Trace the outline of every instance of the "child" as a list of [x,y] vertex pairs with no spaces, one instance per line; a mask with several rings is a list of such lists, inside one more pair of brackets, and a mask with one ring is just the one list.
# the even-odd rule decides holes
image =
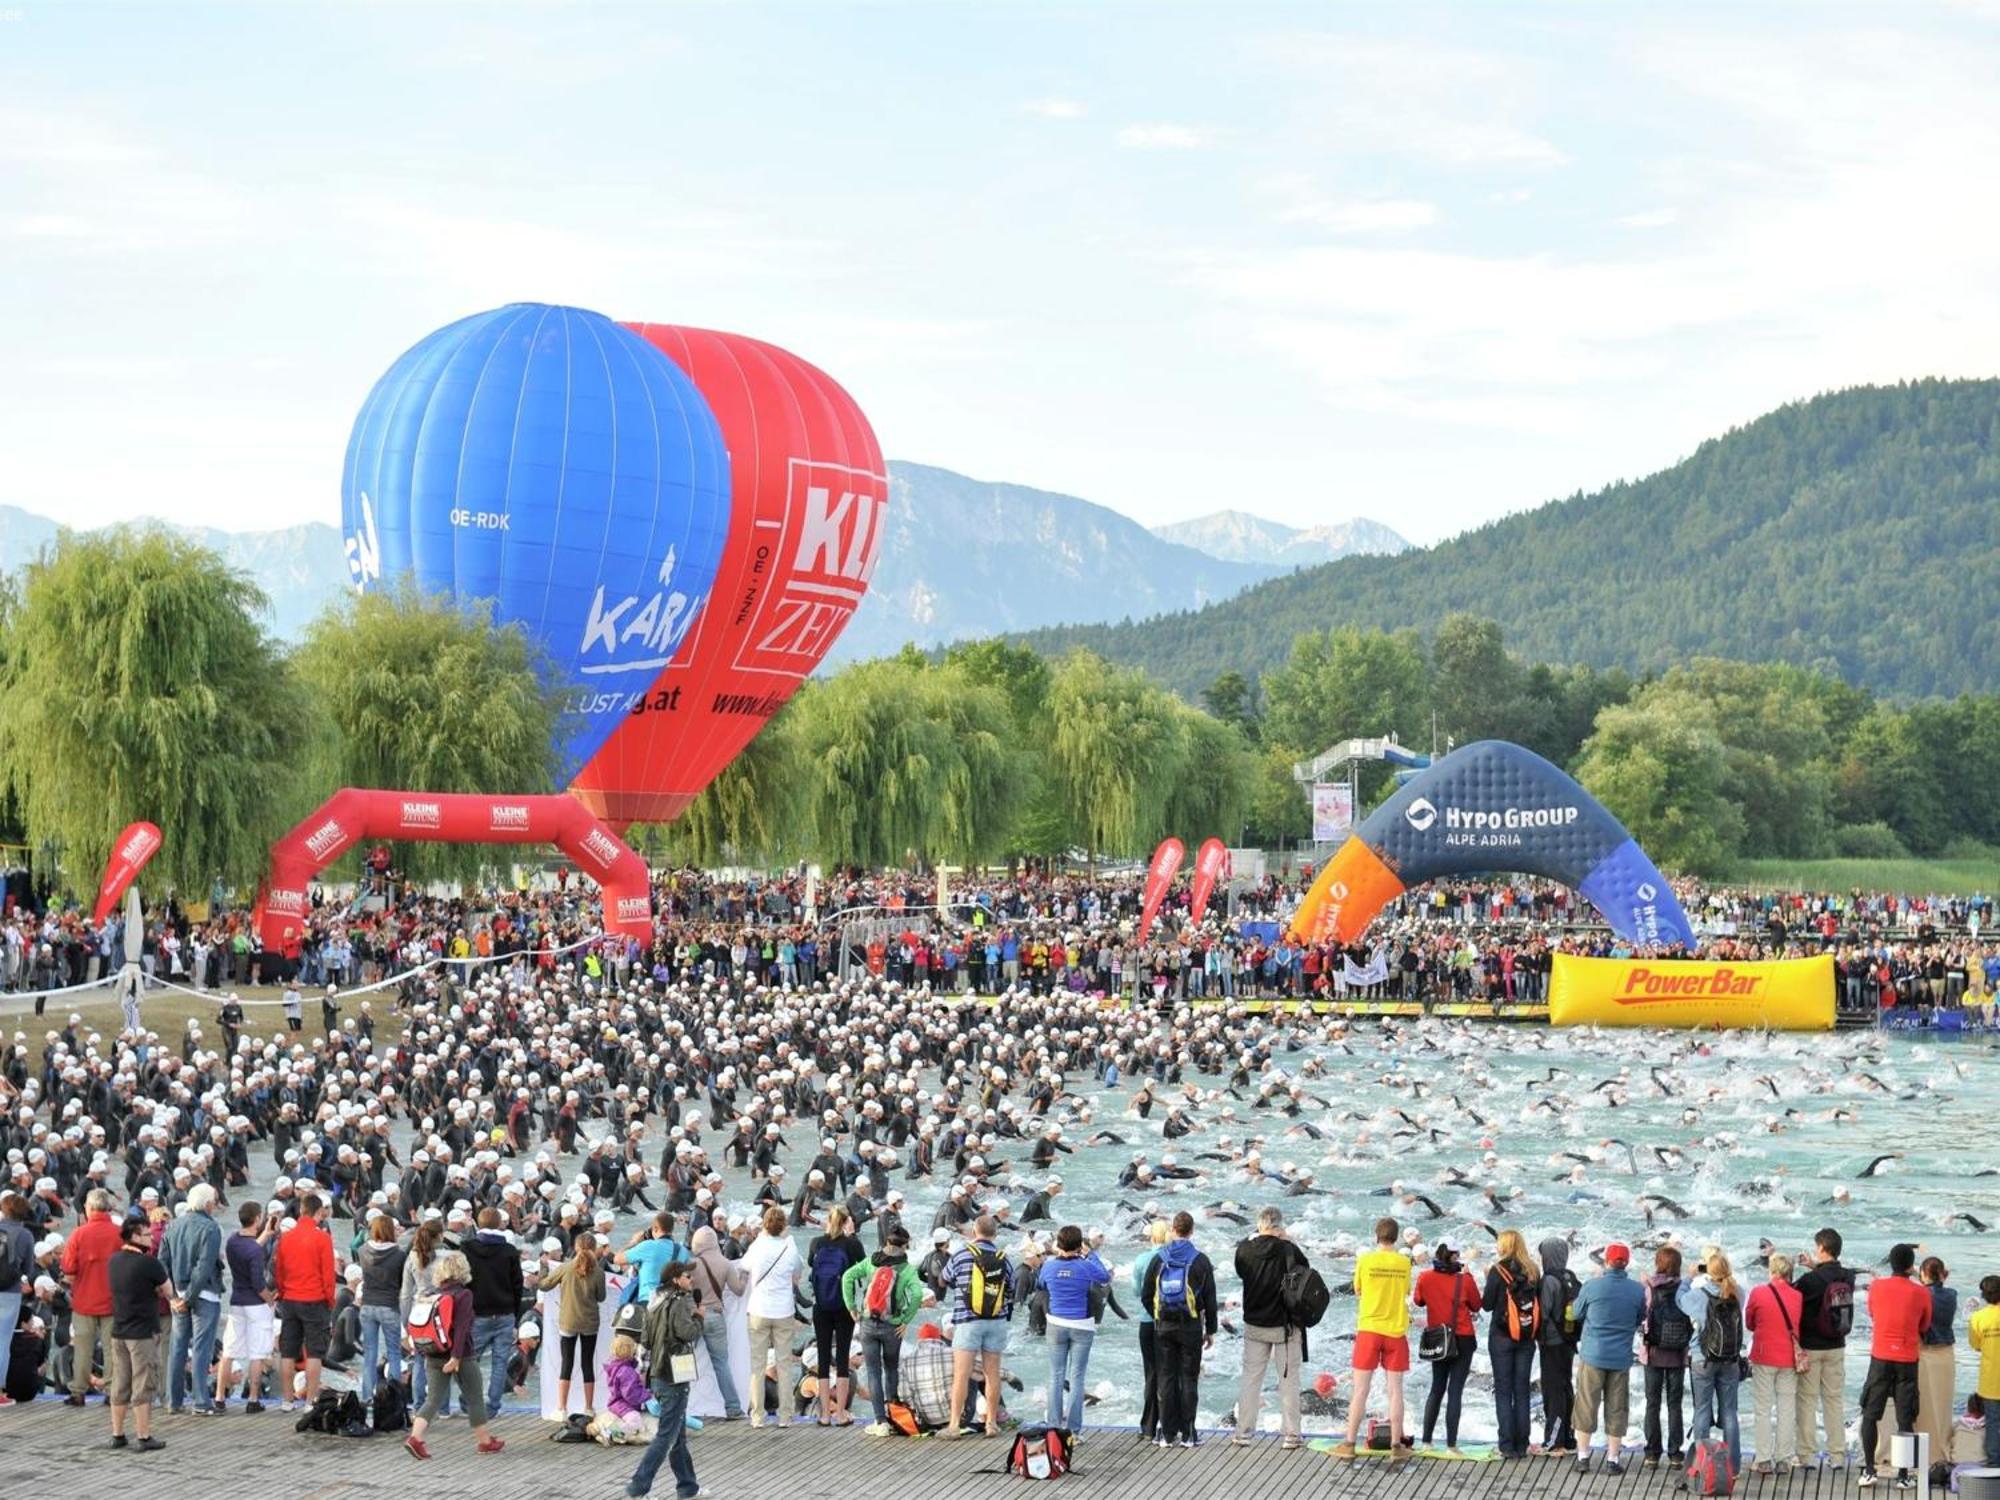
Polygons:
[[604,1368],[607,1391],[607,1409],[592,1420],[589,1434],[606,1447],[633,1441],[648,1442],[653,1435],[653,1421],[645,1409],[649,1398],[647,1387],[637,1368],[638,1345],[629,1335],[619,1334],[613,1339],[610,1358]]

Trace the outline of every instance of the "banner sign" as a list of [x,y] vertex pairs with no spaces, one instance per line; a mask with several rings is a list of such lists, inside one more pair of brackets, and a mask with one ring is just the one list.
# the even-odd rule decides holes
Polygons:
[[1759,1028],[1786,1030],[1831,1030],[1835,1024],[1834,966],[1831,955],[1780,961],[1713,962],[1664,959],[1598,959],[1555,953],[1549,990],[1549,1018],[1551,1025]]
[[1211,837],[1200,846],[1197,854],[1191,896],[1190,916],[1193,923],[1199,925],[1205,915],[1214,887],[1218,880],[1227,878],[1230,862],[1229,851],[1220,839]]
[[1178,838],[1170,837],[1161,842],[1151,860],[1143,890],[1142,912],[1136,940],[1142,944],[1146,942],[1159,908],[1184,859],[1184,845]]
[[134,878],[159,849],[163,841],[160,830],[150,822],[138,821],[130,824],[122,831],[115,843],[101,882],[92,917],[92,925],[101,925]]
[[1346,838],[1353,825],[1353,800],[1352,787],[1346,783],[1317,782],[1312,789],[1313,839],[1321,843],[1335,842]]

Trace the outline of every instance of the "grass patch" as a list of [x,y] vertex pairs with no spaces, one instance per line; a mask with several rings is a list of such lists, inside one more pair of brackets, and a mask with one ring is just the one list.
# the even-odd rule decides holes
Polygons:
[[1894,892],[1912,895],[1993,893],[2000,888],[2000,859],[1910,859],[1742,860],[1730,865],[1721,880],[1725,884],[1763,889],[1846,892],[1858,887],[1867,892]]

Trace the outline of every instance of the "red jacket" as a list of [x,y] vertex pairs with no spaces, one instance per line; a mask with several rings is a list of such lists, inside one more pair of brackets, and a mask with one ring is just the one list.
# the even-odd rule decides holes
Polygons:
[[336,1284],[333,1245],[330,1235],[314,1220],[302,1219],[277,1242],[274,1266],[275,1287],[279,1299],[332,1306],[335,1300]]
[[1885,1275],[1871,1281],[1868,1291],[1868,1306],[1873,1329],[1871,1357],[1886,1361],[1915,1364],[1919,1360],[1922,1334],[1930,1325],[1932,1318],[1932,1300],[1928,1289],[1907,1276]]
[[1797,1289],[1784,1282],[1768,1282],[1749,1293],[1743,1315],[1746,1327],[1752,1336],[1749,1357],[1753,1365],[1790,1369],[1794,1367],[1793,1351],[1802,1316],[1803,1296]]
[[71,1284],[71,1306],[75,1314],[101,1317],[110,1315],[113,1309],[108,1277],[108,1263],[121,1247],[121,1229],[119,1221],[106,1211],[92,1211],[64,1246],[61,1263],[63,1272]]

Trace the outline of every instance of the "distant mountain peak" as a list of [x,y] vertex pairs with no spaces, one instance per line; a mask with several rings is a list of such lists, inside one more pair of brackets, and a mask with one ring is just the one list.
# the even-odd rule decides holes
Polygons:
[[1353,555],[1391,555],[1407,550],[1411,544],[1391,528],[1365,517],[1299,528],[1234,509],[1226,509],[1192,519],[1151,528],[1154,535],[1226,561],[1267,564],[1284,568],[1313,565]]

